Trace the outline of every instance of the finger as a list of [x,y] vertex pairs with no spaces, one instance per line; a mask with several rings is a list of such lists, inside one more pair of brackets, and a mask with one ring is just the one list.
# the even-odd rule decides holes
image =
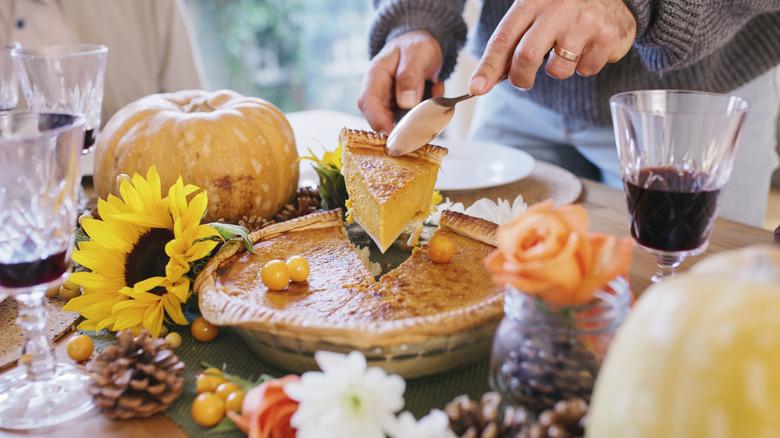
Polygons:
[[583,42],[576,42],[572,40],[566,40],[560,37],[559,41],[554,43],[545,66],[545,71],[550,76],[559,79],[565,79],[572,76],[575,72],[579,64],[583,51]]
[[445,85],[444,87],[444,82],[435,82],[431,88],[431,97],[439,97],[444,95]]
[[514,54],[509,72],[509,77],[512,83],[519,88],[528,90],[533,86],[536,75],[544,60],[554,43],[557,32],[556,22],[549,20],[537,19],[528,30],[520,41]]
[[607,62],[615,62],[624,56],[630,48],[633,36],[628,36],[619,29],[615,27],[605,26],[593,26],[596,29],[590,37],[590,41],[584,48],[579,62],[577,66],[577,72],[583,76],[588,76],[596,74],[605,66]]
[[488,41],[485,51],[469,81],[469,89],[472,94],[479,95],[486,93],[494,86],[498,78],[505,73],[511,61],[518,43],[532,22],[533,16],[520,2],[515,2],[503,17]]
[[580,59],[576,68],[576,72],[580,75],[585,77],[597,74],[605,66],[608,61],[610,52],[606,46],[597,44],[590,44],[584,48]]
[[388,133],[392,130],[396,108],[395,98],[393,92],[395,67],[398,59],[391,54],[378,54],[371,63],[362,81],[358,102],[358,107],[372,129],[379,132]]
[[[398,107],[404,109],[410,109],[420,103],[423,97],[426,79],[431,79],[434,83],[439,69],[429,68],[427,59],[418,55],[418,52],[414,52],[406,56],[402,52],[398,70],[396,76],[395,98],[397,102]],[[431,74],[427,73],[433,70]]]
[[423,97],[426,79],[437,83],[437,77],[443,61],[442,51],[437,40],[427,31],[412,31],[398,38],[398,42],[400,49],[399,59],[395,79],[395,97],[399,108],[410,109],[419,103]]

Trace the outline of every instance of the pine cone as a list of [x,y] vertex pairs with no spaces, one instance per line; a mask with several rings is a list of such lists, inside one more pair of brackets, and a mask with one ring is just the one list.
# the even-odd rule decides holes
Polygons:
[[[259,216],[243,217],[237,221],[237,225],[247,228],[250,232],[258,230],[272,224],[282,222],[321,210],[322,201],[318,190],[307,187],[303,187],[298,189],[296,197],[292,202],[287,204],[270,219]],[[226,222],[225,218],[220,218],[218,222]]]
[[321,205],[322,201],[319,193],[317,189],[306,187],[298,188],[297,197],[290,203],[284,206],[272,219],[275,223],[285,221],[321,210]]
[[496,392],[488,392],[483,395],[479,403],[472,401],[466,394],[457,397],[447,404],[444,410],[450,419],[450,427],[457,436],[463,438],[494,438],[512,436],[520,431],[526,424],[528,417],[525,410],[511,406],[502,407],[500,394]]
[[[250,232],[258,230],[275,222],[271,219],[267,219],[261,216],[256,216],[254,215],[250,217],[244,216],[238,220],[237,225],[245,227]],[[219,222],[225,222],[225,219],[219,219]]]
[[576,398],[556,402],[553,408],[542,411],[539,415],[536,423],[524,428],[518,437],[523,438],[575,438],[584,436],[585,418],[588,408],[588,404],[582,399]]
[[87,364],[87,369],[95,374],[87,388],[98,406],[112,419],[144,418],[165,410],[182,392],[186,380],[180,376],[186,365],[171,350],[166,347],[164,339],[151,337],[148,331],[144,330],[139,336],[134,338],[131,331],[117,332],[118,344],[106,347]]

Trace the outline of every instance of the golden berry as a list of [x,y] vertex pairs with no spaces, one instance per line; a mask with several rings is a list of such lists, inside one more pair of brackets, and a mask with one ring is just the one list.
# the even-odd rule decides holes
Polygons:
[[304,257],[298,256],[294,256],[290,258],[284,263],[287,265],[292,281],[299,282],[306,281],[310,272],[310,267],[308,261]]
[[261,274],[261,278],[266,287],[272,290],[278,291],[284,289],[288,284],[290,280],[290,272],[288,266],[280,260],[271,260],[262,267]]
[[223,399],[211,392],[205,392],[197,395],[191,406],[191,415],[194,421],[199,425],[205,427],[212,427],[218,424],[223,418],[225,414],[225,405]]
[[435,236],[428,242],[428,250],[429,256],[435,263],[447,263],[452,259],[455,249],[453,243],[446,236]]
[[83,362],[90,358],[94,350],[94,343],[90,337],[82,334],[80,334],[69,339],[66,345],[67,352],[70,358],[78,362]]
[[192,322],[191,327],[191,333],[194,339],[203,342],[208,342],[213,340],[217,336],[218,332],[218,327],[212,324],[200,316]]

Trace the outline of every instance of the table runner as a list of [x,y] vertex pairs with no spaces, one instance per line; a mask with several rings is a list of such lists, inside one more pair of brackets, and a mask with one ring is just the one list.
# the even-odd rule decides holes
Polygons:
[[[264,373],[278,378],[289,373],[265,361],[251,350],[236,331],[229,327],[220,327],[218,337],[211,342],[205,343],[194,340],[189,331],[189,326],[173,326],[171,330],[181,334],[183,344],[174,351],[187,365],[182,375],[186,378],[184,391],[165,412],[172,421],[192,436],[204,436],[209,429],[198,425],[191,419],[190,408],[195,396],[195,378],[198,372],[203,370],[201,363],[205,361],[229,373],[254,381]],[[443,409],[448,402],[460,394],[467,394],[473,399],[478,400],[485,392],[489,391],[488,378],[488,360],[486,356],[472,365],[437,375],[407,381],[407,386],[404,396],[406,402],[403,409],[412,412],[418,419],[427,414],[434,408]],[[104,330],[98,333],[90,332],[83,332],[93,338],[98,351],[105,346],[116,342],[115,333]],[[244,433],[237,431],[208,434],[217,437],[244,437]]]

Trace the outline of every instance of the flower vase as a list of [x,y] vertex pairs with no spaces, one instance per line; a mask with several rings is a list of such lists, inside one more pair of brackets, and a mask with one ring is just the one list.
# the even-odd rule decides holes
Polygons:
[[511,286],[507,286],[505,302],[505,316],[498,328],[494,338],[490,367],[490,383],[492,388],[502,394],[504,400],[538,412],[550,408],[559,400],[577,397],[589,401],[595,379],[614,333],[629,312],[632,300],[627,281],[622,277],[616,277],[594,295],[594,299],[584,305],[574,306],[554,305],[522,292]]

